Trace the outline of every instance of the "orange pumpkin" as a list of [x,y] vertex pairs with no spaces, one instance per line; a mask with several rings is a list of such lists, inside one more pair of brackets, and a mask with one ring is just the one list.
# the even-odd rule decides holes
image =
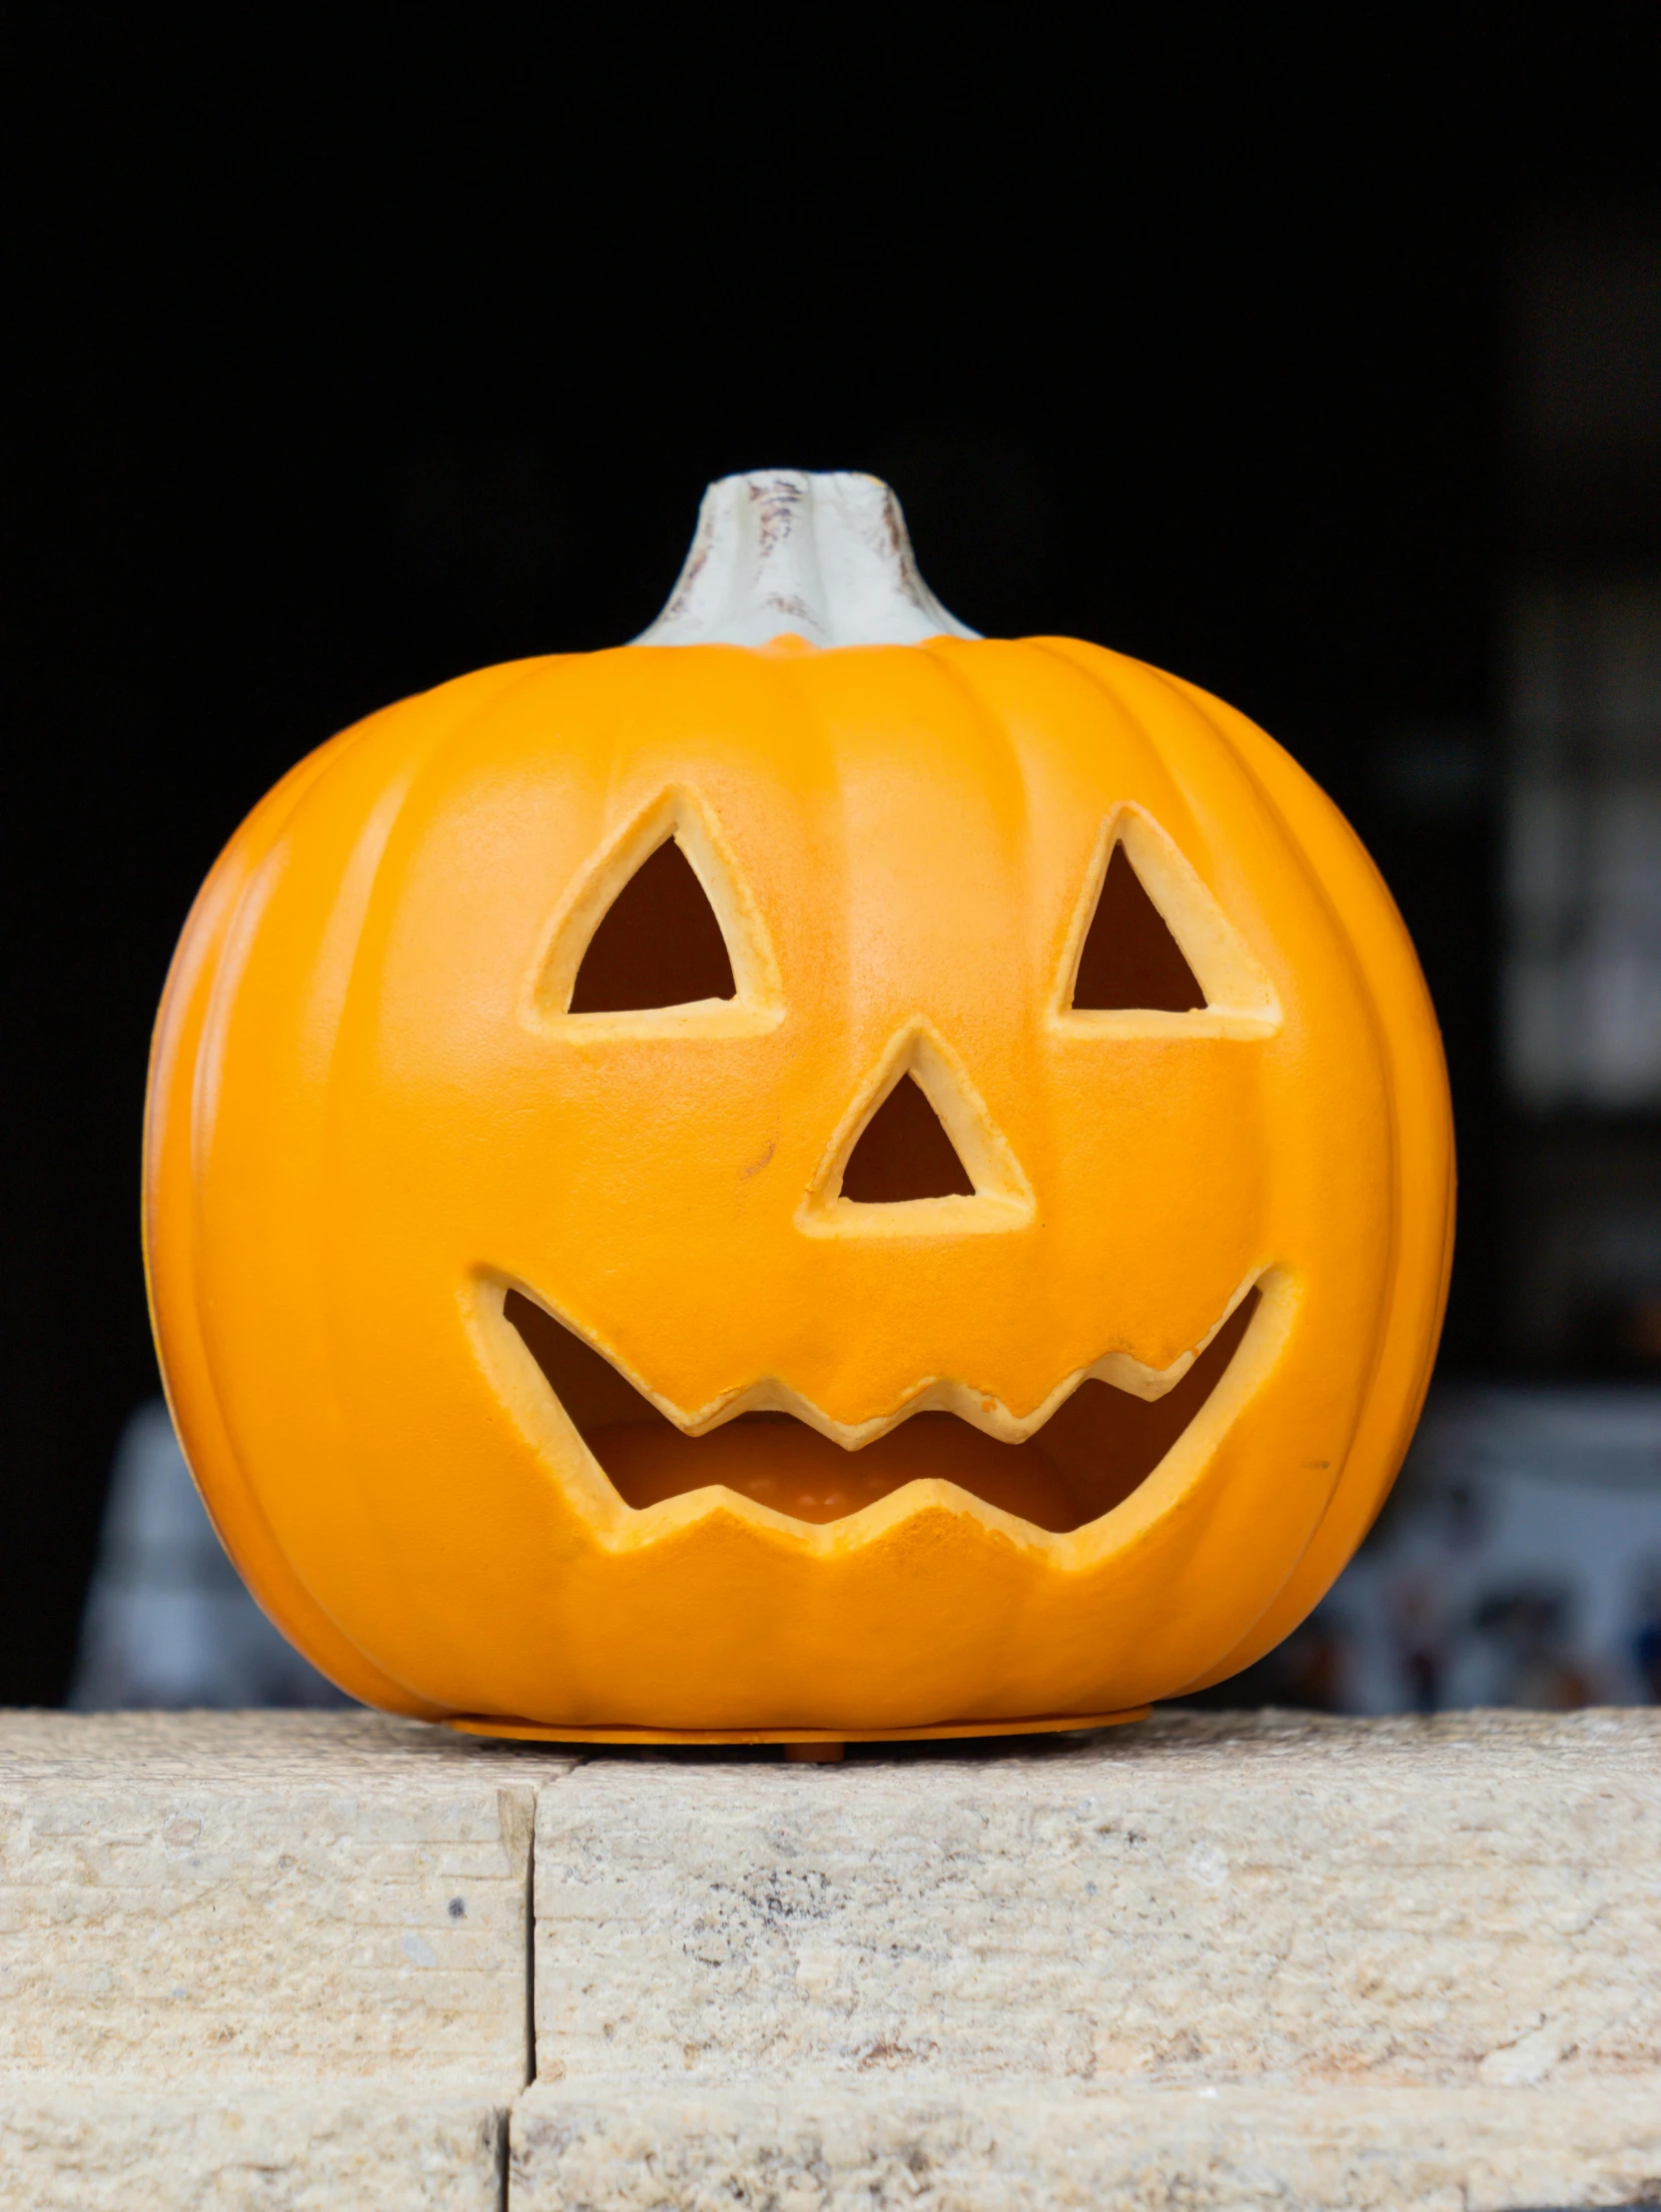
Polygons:
[[1340,1571],[1392,1480],[1421,1401],[1438,1329],[1450,1250],[1451,1142],[1439,1040],[1411,947],[1382,884],[1337,811],[1266,735],[1190,684],[1079,641],[980,641],[943,613],[916,576],[893,499],[874,479],[780,474],[714,486],[682,586],[636,645],[492,668],[385,710],[301,762],[236,833],[188,920],[157,1026],[147,1137],[147,1246],[156,1330],[178,1428],[218,1529],[263,1606],[325,1673],[370,1704],[505,1733],[798,1738],[1042,1726],[1118,1714],[1233,1673],[1280,1640]]

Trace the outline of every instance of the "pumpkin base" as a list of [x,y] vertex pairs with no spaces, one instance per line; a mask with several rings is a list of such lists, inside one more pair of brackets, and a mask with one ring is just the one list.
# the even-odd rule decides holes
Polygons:
[[953,1722],[887,1729],[777,1727],[724,1730],[682,1730],[536,1723],[505,1718],[452,1715],[441,1724],[454,1731],[474,1736],[560,1743],[659,1746],[803,1744],[920,1741],[1083,1731],[1137,1722],[1149,1718],[1150,1706],[1092,1715]]

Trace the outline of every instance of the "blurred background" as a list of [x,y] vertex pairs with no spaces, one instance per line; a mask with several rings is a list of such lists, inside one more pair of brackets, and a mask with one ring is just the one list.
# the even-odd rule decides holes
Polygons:
[[1498,37],[1379,18],[1324,35],[1193,11],[1059,28],[1013,14],[787,21],[768,11],[355,11],[307,31],[271,15],[189,37],[89,8],[9,34],[6,478],[6,988],[0,1702],[298,1703],[331,1697],[249,1608],[201,1518],[157,1398],[138,1251],[139,1133],[149,1028],[173,943],[201,876],[242,814],[295,758],[368,710],[474,665],[625,640],[658,610],[708,478],[760,465],[872,468],[897,486],[933,588],[985,632],[1071,631],[1177,669],[1251,713],[1335,795],[1375,854],[1417,940],[1448,1045],[1461,1152],[1461,1233],[1443,1355],[1421,1438],[1375,1536],[1313,1623],[1218,1698],[1387,1711],[1473,1701],[1549,1705],[1661,1697],[1661,193],[1654,10],[1589,8]]

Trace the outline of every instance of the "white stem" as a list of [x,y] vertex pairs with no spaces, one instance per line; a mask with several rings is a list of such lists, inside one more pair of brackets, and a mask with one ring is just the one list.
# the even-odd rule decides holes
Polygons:
[[771,470],[728,476],[711,485],[704,495],[691,551],[663,613],[632,643],[659,646],[724,643],[756,647],[789,632],[822,647],[864,644],[915,644],[942,634],[968,639],[978,635],[943,609],[918,572],[899,502],[886,483],[862,473]]

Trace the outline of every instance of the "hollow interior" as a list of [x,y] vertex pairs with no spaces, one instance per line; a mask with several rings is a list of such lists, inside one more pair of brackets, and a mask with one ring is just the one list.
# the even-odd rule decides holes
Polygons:
[[729,954],[717,919],[704,890],[680,846],[672,838],[656,848],[623,887],[600,922],[581,960],[568,1011],[579,1013],[641,1011],[707,1000],[733,999],[736,989]]
[[889,1095],[860,1135],[844,1169],[840,1195],[855,1202],[881,1203],[974,1193],[974,1185],[936,1111],[914,1077],[906,1075]]
[[1170,930],[1140,880],[1123,845],[1115,845],[1081,955],[1071,1003],[1078,1010],[1156,1010],[1187,1012],[1205,1009],[1206,997]]
[[1055,1533],[1079,1528],[1120,1504],[1148,1478],[1202,1408],[1234,1357],[1259,1300],[1252,1289],[1180,1382],[1159,1400],[1147,1401],[1096,1379],[1084,1381],[1028,1441],[1006,1444],[949,1413],[919,1413],[859,1450],[848,1450],[787,1413],[745,1413],[698,1438],[685,1436],[585,1342],[516,1290],[507,1292],[504,1311],[620,1497],[636,1510],[705,1487],[722,1486],[800,1520],[820,1524],[842,1519],[919,1478],[947,1479],[987,1503]]

